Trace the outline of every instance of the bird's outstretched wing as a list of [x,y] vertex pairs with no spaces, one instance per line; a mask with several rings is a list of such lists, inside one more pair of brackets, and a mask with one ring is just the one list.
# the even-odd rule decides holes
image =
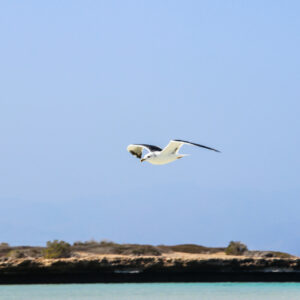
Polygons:
[[130,153],[138,158],[141,158],[142,156],[142,151],[145,149],[149,151],[150,152],[157,151],[161,151],[162,149],[158,147],[153,145],[143,144],[130,144],[127,148],[127,149]]
[[162,154],[169,154],[174,153],[175,155],[184,144],[189,144],[193,145],[207,149],[212,150],[216,152],[221,152],[217,150],[216,149],[199,144],[187,141],[181,140],[171,140],[167,146],[162,150]]

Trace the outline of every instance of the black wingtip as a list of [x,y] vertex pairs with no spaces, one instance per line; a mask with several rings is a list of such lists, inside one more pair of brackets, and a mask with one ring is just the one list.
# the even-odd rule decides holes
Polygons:
[[222,152],[218,150],[204,145],[199,144],[184,140],[174,139],[173,141],[181,142],[186,143],[200,147],[210,150],[220,153]]

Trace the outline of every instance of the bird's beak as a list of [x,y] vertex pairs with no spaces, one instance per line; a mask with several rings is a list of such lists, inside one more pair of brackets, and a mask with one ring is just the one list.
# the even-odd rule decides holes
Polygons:
[[139,160],[142,162],[146,160],[147,159],[142,158],[144,159]]

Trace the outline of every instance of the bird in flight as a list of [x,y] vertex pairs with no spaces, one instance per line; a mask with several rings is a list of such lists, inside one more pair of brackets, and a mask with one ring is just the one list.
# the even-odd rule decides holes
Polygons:
[[[153,145],[145,144],[131,144],[126,148],[130,153],[140,159],[141,162],[146,161],[152,164],[157,165],[161,165],[169,163],[188,155],[189,154],[179,154],[178,151],[184,144],[188,144],[200,147],[217,152],[221,152],[217,150],[206,146],[191,142],[182,140],[171,140],[167,146],[163,150],[159,147]],[[142,159],[142,153],[144,149],[148,150],[149,154],[148,152]]]

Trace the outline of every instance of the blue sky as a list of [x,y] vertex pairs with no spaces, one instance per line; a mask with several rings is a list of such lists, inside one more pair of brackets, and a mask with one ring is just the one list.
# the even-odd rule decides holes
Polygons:
[[[213,246],[225,246],[231,240],[240,240],[253,249],[271,249],[291,252],[300,255],[300,189],[299,185],[300,111],[299,1],[223,1],[53,1],[2,2],[0,6],[0,63],[1,67],[0,116],[0,240],[16,245],[27,244],[44,245],[47,240],[62,239],[67,241],[108,239],[118,242],[162,244],[194,243]],[[148,143],[164,147],[171,138],[189,140],[220,149],[221,154],[185,145],[181,151],[192,155],[163,167],[141,163],[125,150],[129,143]]]

